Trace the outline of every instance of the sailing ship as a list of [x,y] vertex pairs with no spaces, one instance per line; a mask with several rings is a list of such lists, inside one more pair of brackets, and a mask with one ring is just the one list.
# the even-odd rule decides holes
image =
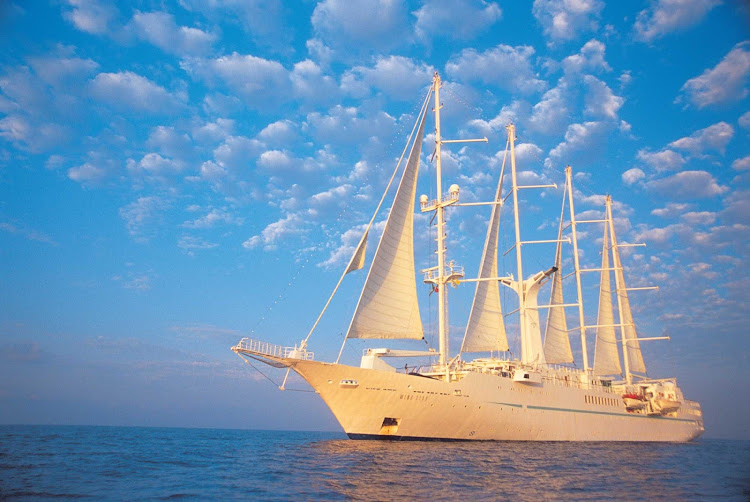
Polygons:
[[[507,144],[494,200],[484,203],[461,203],[457,184],[443,194],[441,167],[441,146],[450,143],[484,141],[488,139],[448,140],[441,137],[440,110],[441,77],[436,73],[404,151],[377,209],[329,299],[307,336],[295,347],[284,347],[244,337],[232,350],[246,361],[257,360],[287,371],[282,390],[291,371],[295,371],[319,394],[351,439],[466,440],[662,441],[690,441],[704,432],[701,405],[684,397],[675,380],[648,378],[640,346],[641,342],[669,337],[638,337],[627,293],[638,288],[627,288],[619,249],[633,244],[618,244],[610,199],[607,195],[602,219],[576,220],[572,170],[566,167],[560,223],[554,240],[522,241],[519,199],[520,190],[550,188],[556,185],[519,185],[516,165],[514,124],[507,125]],[[425,124],[430,102],[434,103],[436,198],[419,197],[420,211],[434,215],[437,264],[420,272],[437,296],[437,326],[438,350],[365,349],[359,367],[340,363],[341,351],[335,362],[316,361],[307,343],[346,275],[364,267],[368,236],[407,150],[411,146],[385,226],[343,343],[350,339],[425,339],[418,300],[413,236],[417,181]],[[463,269],[446,258],[446,208],[482,204],[492,207],[477,278],[466,278]],[[451,358],[448,331],[448,285],[475,283],[475,292],[460,352]],[[498,276],[498,247],[501,209],[510,198],[513,206],[516,275]],[[603,228],[601,268],[583,268],[579,262],[579,225],[597,224]],[[556,244],[553,266],[524,278],[522,248],[537,243]],[[596,325],[586,324],[581,277],[589,272],[599,272],[600,292]],[[517,313],[521,348],[520,359],[510,356],[504,318]],[[400,370],[385,360],[389,358],[427,357],[429,364]],[[503,287],[517,295],[517,311],[504,314],[499,290]],[[562,244],[572,245],[573,272],[563,276]],[[562,280],[573,278],[576,284],[577,300],[565,304]],[[575,367],[570,336],[580,335],[582,367]],[[539,304],[539,292],[546,282],[551,282],[550,304]],[[566,311],[577,311],[578,326],[569,330]],[[595,334],[593,365],[588,358],[587,336]],[[509,156],[511,187],[507,194],[502,191]],[[547,310],[544,340],[540,328],[540,310]],[[469,360],[468,355],[479,354],[485,356]],[[612,298],[616,297],[617,319]]]

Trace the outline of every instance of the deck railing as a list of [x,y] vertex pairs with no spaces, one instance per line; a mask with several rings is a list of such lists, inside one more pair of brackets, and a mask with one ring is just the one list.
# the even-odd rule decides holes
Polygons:
[[236,351],[240,350],[273,357],[288,358],[307,360],[314,360],[314,353],[297,347],[286,347],[248,338],[244,338],[232,349]]

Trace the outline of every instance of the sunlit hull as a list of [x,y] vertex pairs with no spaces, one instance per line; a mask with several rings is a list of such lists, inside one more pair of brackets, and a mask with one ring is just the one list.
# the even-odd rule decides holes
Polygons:
[[687,401],[681,410],[673,416],[650,415],[628,412],[619,396],[602,388],[588,389],[546,383],[532,385],[513,381],[509,378],[475,372],[468,373],[458,382],[447,382],[420,376],[312,361],[286,361],[318,392],[350,438],[355,439],[508,440],[561,441],[689,441],[701,435],[704,430],[699,404]]

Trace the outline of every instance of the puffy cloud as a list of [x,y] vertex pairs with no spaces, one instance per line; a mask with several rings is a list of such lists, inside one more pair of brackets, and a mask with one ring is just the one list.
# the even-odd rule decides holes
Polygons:
[[641,169],[637,168],[632,168],[622,173],[622,182],[629,186],[645,178],[645,173]]
[[746,112],[738,119],[738,123],[742,128],[746,129],[750,129],[750,111],[747,112]]
[[684,137],[673,142],[668,145],[669,147],[688,151],[694,155],[699,155],[708,150],[714,150],[723,154],[726,146],[732,138],[734,133],[733,127],[727,123],[722,121],[706,128],[697,131],[688,137]]
[[296,124],[289,120],[279,120],[268,125],[258,134],[258,138],[265,143],[272,145],[285,145],[291,142],[297,135]]
[[40,153],[60,144],[70,135],[70,131],[66,127],[53,123],[47,123],[37,124],[32,122],[27,118],[20,115],[13,114],[0,119],[0,138],[3,138],[13,143],[18,147],[29,151],[33,153]]
[[502,44],[481,53],[473,49],[465,49],[457,56],[452,58],[445,66],[446,72],[454,78],[470,81],[478,81],[490,85],[495,85],[500,88],[510,91],[519,91],[523,93],[530,93],[544,90],[546,82],[538,78],[532,67],[531,59],[536,51],[530,46],[521,46],[513,47]]
[[369,49],[384,50],[404,42],[404,34],[409,32],[407,12],[404,3],[390,0],[324,0],[316,5],[312,15],[311,21],[318,38],[333,49],[346,48],[350,51],[364,48]]
[[569,74],[576,74],[585,72],[612,71],[605,59],[605,54],[606,46],[598,40],[593,39],[584,44],[579,53],[567,57],[563,60],[562,65],[565,72]]
[[68,170],[68,177],[72,180],[83,184],[92,183],[97,183],[101,181],[105,178],[107,173],[106,170],[91,163],[86,163]]
[[224,141],[229,136],[230,136],[234,128],[235,120],[219,118],[212,122],[210,122],[193,129],[192,136],[198,141],[204,143]]
[[567,95],[569,91],[569,87],[565,79],[561,79],[556,87],[547,91],[539,102],[534,105],[529,121],[529,125],[532,129],[549,134],[561,132],[567,121],[570,112],[568,104]]
[[615,95],[607,85],[607,84],[591,75],[586,75],[583,80],[589,90],[585,95],[585,108],[584,112],[598,118],[604,118],[615,119],[619,110],[624,103],[624,98]]
[[134,173],[143,173],[149,176],[160,178],[167,175],[180,172],[185,167],[182,162],[172,159],[163,157],[156,153],[148,153],[143,156],[140,161],[136,162],[130,158],[127,166],[128,170]]
[[395,119],[383,111],[378,111],[371,117],[362,116],[357,108],[338,105],[329,110],[327,115],[316,112],[308,114],[302,129],[310,133],[318,142],[329,143],[363,144],[371,137],[390,137],[396,124]]
[[271,171],[287,170],[294,165],[294,159],[289,153],[277,150],[270,150],[262,153],[258,160],[258,166]]
[[705,171],[683,171],[669,177],[651,181],[646,183],[646,187],[650,190],[678,199],[708,198],[725,193],[729,188],[725,186],[719,185],[714,177],[709,173]]
[[66,2],[70,8],[64,10],[63,16],[75,26],[78,30],[93,34],[104,34],[109,30],[111,22],[118,14],[117,9],[112,5],[108,3],[103,3],[97,0],[67,0]]
[[520,143],[515,145],[515,153],[517,161],[521,164],[526,165],[538,164],[542,159],[543,152],[540,147],[532,143]]
[[215,161],[223,167],[235,170],[240,170],[248,167],[263,150],[264,146],[260,141],[242,136],[230,136],[218,147],[213,152]]
[[158,149],[161,153],[174,158],[183,158],[189,155],[192,148],[192,142],[189,136],[185,133],[178,133],[173,126],[158,126],[152,130],[146,143],[149,147]]
[[241,97],[248,106],[258,109],[267,109],[289,100],[291,85],[289,73],[279,62],[250,55],[242,55],[235,52],[230,55],[224,56],[214,59],[205,59],[195,58],[182,60],[180,64],[182,68],[192,75],[203,79],[210,84],[214,83],[217,78],[226,84],[228,88]]
[[545,167],[551,167],[557,161],[562,160],[569,163],[569,159],[575,152],[586,151],[592,152],[596,150],[601,141],[608,129],[608,125],[603,122],[586,122],[581,124],[571,124],[568,128],[565,134],[565,140],[552,149],[549,154],[549,158],[545,160]]
[[717,218],[717,214],[713,212],[702,211],[700,212],[687,212],[682,215],[682,219],[687,223],[691,225],[710,225],[714,223]]
[[298,235],[305,232],[303,219],[299,214],[291,213],[277,221],[268,225],[259,235],[255,235],[243,242],[243,247],[247,249],[255,249],[261,246],[266,250],[272,250],[276,248],[278,242],[289,236]]
[[60,87],[66,84],[75,83],[96,71],[99,66],[96,62],[90,59],[85,59],[73,57],[42,57],[40,58],[31,58],[30,64],[33,69],[35,74],[43,81],[49,85],[55,87]]
[[487,121],[480,119],[475,119],[470,121],[470,125],[484,135],[489,135],[496,131],[503,130],[509,123],[518,123],[519,117],[526,114],[528,110],[523,110],[525,103],[517,100],[508,105],[503,106],[497,116]]
[[635,38],[640,41],[650,42],[667,34],[688,28],[699,23],[711,9],[721,4],[721,0],[652,0],[650,7],[639,12],[634,26]]
[[324,74],[321,68],[314,62],[308,59],[295,64],[290,76],[293,92],[298,97],[318,104],[328,102],[335,101],[337,97],[337,85],[333,78]]
[[237,218],[228,212],[225,208],[223,209],[212,208],[209,212],[202,216],[193,220],[186,221],[181,225],[186,228],[197,229],[202,229],[211,228],[219,224],[233,224],[240,225],[244,222],[242,218]]
[[373,87],[383,92],[390,97],[412,101],[418,98],[421,90],[426,88],[431,82],[435,69],[423,63],[416,63],[410,58],[399,56],[392,56],[386,57],[380,56],[372,67],[357,66],[346,72],[342,77],[341,87],[346,92],[356,97],[362,97]]
[[165,12],[155,12],[145,13],[136,11],[130,23],[132,29],[138,37],[151,43],[168,53],[179,55],[197,55],[207,53],[210,49],[217,36],[192,27],[177,26],[173,16]]
[[532,12],[538,22],[542,25],[545,35],[554,41],[563,40],[571,40],[577,37],[579,32],[593,30],[598,27],[598,20],[605,3],[599,0],[534,0]]
[[666,207],[652,210],[651,213],[656,216],[668,218],[673,218],[677,216],[682,214],[690,206],[686,203],[679,203],[669,202]]
[[420,38],[441,37],[446,37],[459,40],[470,40],[486,30],[501,18],[502,10],[496,3],[483,0],[428,0],[413,14],[417,17],[416,28],[417,34]]
[[168,205],[164,200],[157,196],[145,196],[139,198],[135,201],[119,209],[119,213],[121,217],[125,222],[126,227],[131,236],[135,237],[139,240],[144,240],[143,234],[145,227],[156,220],[158,216]]
[[748,95],[748,78],[750,74],[750,42],[743,42],[736,45],[715,68],[705,70],[700,76],[688,80],[681,89],[681,94],[674,102],[686,101],[699,108],[703,108],[707,106],[738,101]]
[[173,112],[180,107],[180,101],[162,87],[142,76],[129,71],[117,73],[99,73],[90,83],[90,91],[94,97],[121,111],[161,113]]
[[745,157],[737,159],[732,163],[732,168],[736,170],[750,170],[750,155]]
[[638,150],[637,158],[644,162],[657,171],[672,171],[680,169],[686,162],[682,155],[672,150],[668,149],[662,150],[658,152],[651,152],[646,149]]

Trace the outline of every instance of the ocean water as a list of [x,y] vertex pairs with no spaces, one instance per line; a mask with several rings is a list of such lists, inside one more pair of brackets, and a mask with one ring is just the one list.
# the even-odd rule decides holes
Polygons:
[[582,500],[750,500],[750,441],[701,440],[684,444],[469,442],[465,443],[353,441],[338,433],[123,427],[59,426],[0,426],[0,499],[90,498],[95,500],[178,499],[309,500]]

